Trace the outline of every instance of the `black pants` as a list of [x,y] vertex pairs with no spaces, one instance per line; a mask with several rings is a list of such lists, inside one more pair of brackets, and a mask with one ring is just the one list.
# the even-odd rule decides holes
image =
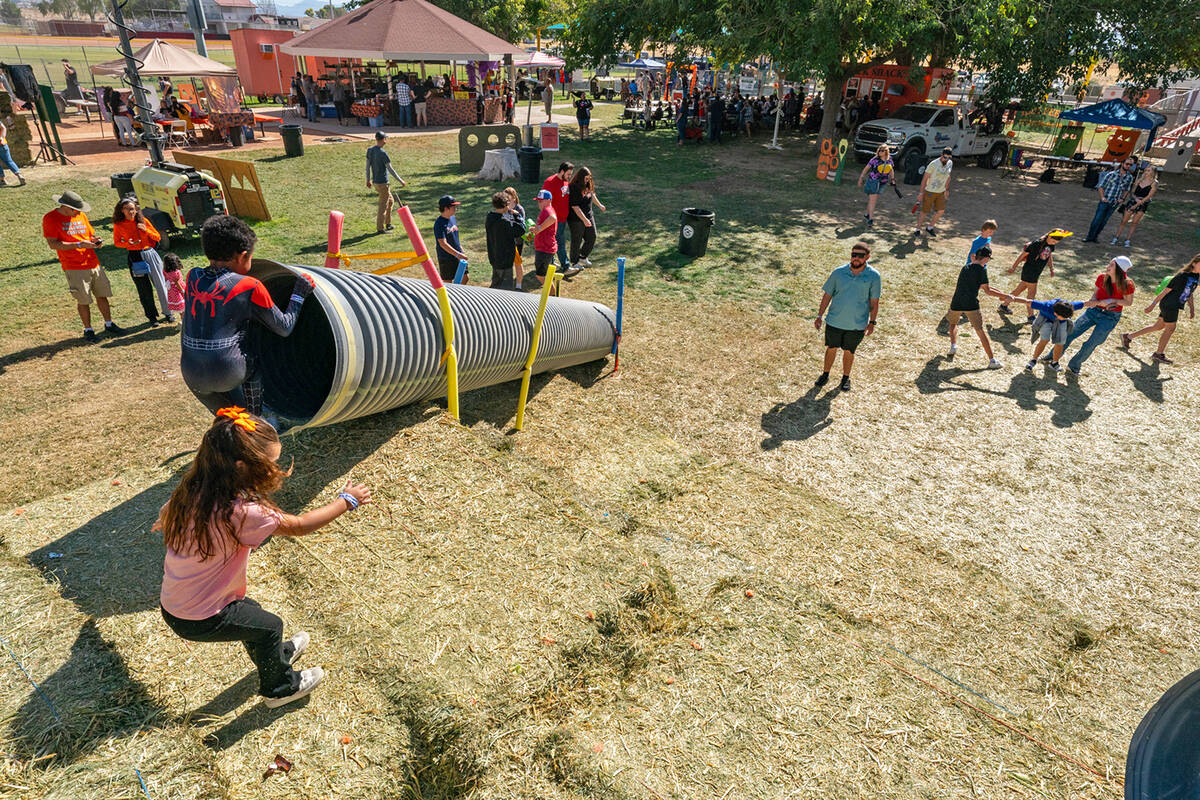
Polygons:
[[279,617],[266,611],[254,600],[245,598],[230,603],[214,616],[203,620],[188,620],[175,617],[160,607],[165,622],[182,639],[199,642],[219,642],[242,641],[259,674],[259,693],[265,697],[285,697],[296,692],[300,685],[300,673],[289,665],[294,650],[291,642],[284,643],[282,639],[283,623]]
[[136,288],[140,302],[147,320],[152,323],[157,322],[159,318],[155,297],[154,287],[149,274],[141,275],[134,274],[132,265],[135,260],[141,260],[136,251],[127,251],[127,261],[130,271],[130,275]]
[[589,213],[590,226],[585,226],[583,222],[572,209],[568,219],[568,224],[571,234],[570,251],[569,260],[572,265],[577,264],[581,258],[587,258],[595,245],[596,236],[594,216]]

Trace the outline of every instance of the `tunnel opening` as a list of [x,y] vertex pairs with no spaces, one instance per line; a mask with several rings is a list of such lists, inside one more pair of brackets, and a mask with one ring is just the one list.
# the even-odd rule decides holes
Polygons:
[[[319,411],[329,395],[335,377],[337,353],[333,331],[320,301],[315,294],[306,299],[291,335],[283,338],[260,326],[252,326],[259,338],[264,407],[274,412],[286,428],[306,423]],[[295,274],[277,265],[257,262],[252,273],[264,283],[278,308],[286,308],[295,284]]]

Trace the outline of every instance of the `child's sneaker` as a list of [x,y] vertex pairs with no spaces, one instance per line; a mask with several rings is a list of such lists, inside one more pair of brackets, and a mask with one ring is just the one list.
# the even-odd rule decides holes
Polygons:
[[1132,336],[1126,332],[1121,335],[1121,347],[1128,350],[1132,342]]
[[936,230],[932,227],[927,227],[926,232],[929,237],[936,237]]
[[1157,353],[1152,354],[1151,359],[1156,362],[1164,364],[1170,364],[1175,363],[1170,359],[1163,353],[1155,352]]
[[1053,361],[1049,363],[1049,368],[1056,372],[1060,372],[1062,369],[1058,361]]
[[989,369],[999,369],[1002,367],[1002,363],[997,359],[993,357],[990,360],[987,367]]
[[957,351],[957,344],[951,344],[949,348],[948,356],[954,356]]
[[310,642],[310,635],[303,631],[293,635],[289,641],[293,647],[293,652],[288,662],[293,665],[299,657],[306,649]]
[[585,257],[580,259],[580,263],[582,266],[590,268],[594,265],[589,258]]
[[840,391],[847,392],[851,390],[851,383],[849,375],[843,375],[839,387]]
[[1127,238],[1124,242],[1124,247],[1129,248],[1131,247],[1131,240]]
[[1036,320],[1037,316],[1036,314],[1032,314],[1027,317],[1027,321],[1030,325],[1031,324]]
[[1118,237],[1114,236],[1111,241],[1112,246],[1113,245],[1117,245],[1118,243]]
[[276,708],[303,698],[313,691],[323,680],[324,676],[323,669],[319,666],[304,670],[300,673],[301,677],[300,686],[296,692],[288,696],[277,698],[264,698],[264,704],[269,708]]
[[1029,372],[1033,371],[1036,365],[1036,361],[1032,359],[1025,365],[1025,371]]
[[1012,312],[1010,307],[1006,303],[1001,303],[998,308],[999,312],[1005,314],[1011,314]]

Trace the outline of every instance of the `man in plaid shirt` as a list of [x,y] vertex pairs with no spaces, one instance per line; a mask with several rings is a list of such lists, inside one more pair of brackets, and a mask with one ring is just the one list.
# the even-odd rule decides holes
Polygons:
[[1128,193],[1135,178],[1133,168],[1136,160],[1129,156],[1118,169],[1106,172],[1097,183],[1099,202],[1085,241],[1097,243],[1098,237],[1116,208]]
[[415,124],[413,104],[413,96],[409,85],[405,76],[401,75],[396,86],[396,94],[399,111],[400,123],[402,127],[413,127]]

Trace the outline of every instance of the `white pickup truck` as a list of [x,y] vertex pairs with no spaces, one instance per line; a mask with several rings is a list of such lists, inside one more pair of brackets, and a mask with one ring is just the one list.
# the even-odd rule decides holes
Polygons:
[[894,162],[902,169],[910,153],[917,152],[930,157],[939,154],[943,148],[949,146],[957,158],[976,157],[980,166],[995,169],[1004,163],[1008,150],[1008,139],[1001,135],[991,135],[984,133],[981,125],[970,123],[962,107],[955,104],[920,102],[900,107],[891,117],[869,121],[860,126],[853,143],[856,158],[863,164],[870,159],[881,144],[888,144],[892,148]]

